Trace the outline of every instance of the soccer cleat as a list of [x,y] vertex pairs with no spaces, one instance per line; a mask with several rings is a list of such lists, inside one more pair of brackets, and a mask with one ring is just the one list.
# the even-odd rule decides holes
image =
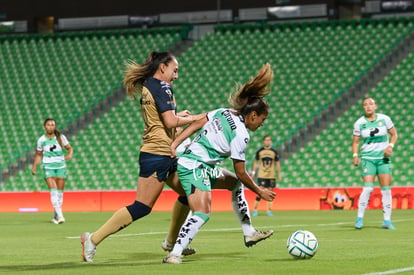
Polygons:
[[258,216],[258,211],[256,210],[253,211],[253,216]]
[[88,232],[84,232],[81,237],[82,251],[82,257],[83,261],[88,262],[93,262],[93,258],[96,252],[96,245],[94,245],[91,239],[92,234]]
[[274,230],[262,231],[256,230],[254,234],[251,236],[244,236],[244,242],[246,247],[250,247],[261,241],[266,239],[273,235]]
[[397,228],[395,228],[390,220],[384,220],[383,225],[382,223],[382,228],[391,230],[395,230]]
[[58,224],[59,224],[57,214],[55,211],[53,217],[51,221],[53,222],[51,223]]
[[[174,245],[167,242],[166,238],[162,243],[162,248],[164,251],[171,252],[173,249]],[[195,249],[191,247],[187,247],[182,251],[182,255],[184,256],[188,256],[192,255],[196,253],[196,249]]]
[[357,229],[362,229],[363,227],[363,218],[359,217],[356,219],[356,222],[354,227]]
[[170,254],[168,255],[164,258],[162,262],[164,263],[173,264],[181,264],[182,262],[182,260],[180,256]]
[[267,216],[273,216],[272,212],[271,211],[267,211]]
[[61,224],[65,222],[65,218],[62,216],[61,216],[56,219],[58,224]]

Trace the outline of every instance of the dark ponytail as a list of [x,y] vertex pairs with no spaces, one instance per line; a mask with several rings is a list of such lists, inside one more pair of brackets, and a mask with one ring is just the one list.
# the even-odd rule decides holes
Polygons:
[[267,86],[272,80],[274,75],[270,64],[266,63],[268,64],[263,65],[255,77],[251,80],[245,84],[240,87],[235,93],[230,95],[229,99],[229,103],[232,108],[240,115],[244,116],[254,111],[259,115],[268,113],[268,106],[267,102],[262,98],[269,93],[270,87]]
[[123,83],[127,91],[128,96],[129,96],[135,100],[137,95],[141,95],[142,89],[144,84],[147,79],[155,74],[160,64],[167,64],[176,57],[168,52],[156,52],[154,51],[148,56],[146,60],[143,64],[139,64],[131,60],[127,64],[124,78]]
[[[62,136],[61,132],[56,129],[55,129],[54,133],[58,142],[62,149],[64,148],[61,135]],[[55,122],[55,126],[56,124],[56,123],[55,119],[51,118],[47,118],[44,122],[44,126],[46,126],[46,124],[48,121],[52,121]]]

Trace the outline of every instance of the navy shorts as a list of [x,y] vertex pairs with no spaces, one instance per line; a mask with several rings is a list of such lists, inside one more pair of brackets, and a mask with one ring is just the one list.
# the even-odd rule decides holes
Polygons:
[[177,171],[177,158],[172,158],[168,156],[163,156],[144,152],[140,152],[139,161],[140,169],[139,176],[142,177],[147,178],[151,176],[155,176],[159,181],[166,181],[169,175]]
[[275,179],[270,179],[258,178],[257,183],[258,181],[258,185],[262,187],[269,188],[269,187],[274,188],[276,187],[276,183]]

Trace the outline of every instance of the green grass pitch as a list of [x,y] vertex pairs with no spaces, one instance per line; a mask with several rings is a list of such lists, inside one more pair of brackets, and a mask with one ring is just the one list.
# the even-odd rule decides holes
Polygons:
[[[166,254],[160,247],[169,225],[170,212],[154,212],[107,239],[99,246],[93,263],[85,263],[81,261],[81,248],[79,235],[85,231],[95,231],[113,212],[79,212],[65,213],[66,223],[61,225],[51,224],[51,213],[0,213],[0,273],[17,274],[211,274],[376,274],[414,273],[414,210],[393,210],[393,220],[397,230],[393,231],[381,229],[382,215],[381,210],[367,210],[363,230],[353,229],[356,211],[275,211],[273,217],[267,217],[264,212],[252,219],[255,227],[262,230],[275,229],[275,235],[251,248],[244,247],[242,232],[233,212],[213,212],[210,220],[200,231],[191,245],[197,249],[197,255],[184,257],[182,265],[172,265],[162,264],[162,259]],[[320,242],[317,254],[310,260],[296,260],[287,254],[286,241],[290,234],[299,229],[305,229],[314,233]]]

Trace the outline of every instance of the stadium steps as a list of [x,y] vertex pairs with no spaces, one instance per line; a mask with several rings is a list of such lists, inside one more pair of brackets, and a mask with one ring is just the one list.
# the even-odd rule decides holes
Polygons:
[[[69,138],[80,130],[86,128],[91,122],[99,117],[117,104],[125,99],[126,94],[124,89],[121,87],[114,90],[114,92],[106,94],[102,94],[95,99],[96,103],[91,109],[81,112],[74,110],[72,120],[64,129],[61,129],[64,134],[68,135]],[[49,39],[59,40],[72,37],[76,38],[80,37],[94,39],[97,37],[114,35],[118,37],[124,35],[130,35],[135,31],[127,30],[118,30],[116,31],[81,32],[75,33],[56,34],[57,37],[49,35],[33,35],[35,36],[20,35],[2,36],[0,40],[4,42],[14,41],[31,40],[33,36],[36,40],[42,41],[42,39]],[[5,182],[8,178],[25,169],[27,165],[32,163],[34,155],[32,147],[28,145],[26,150],[21,145],[17,144],[14,146],[19,147],[26,152],[22,154],[21,151],[15,162],[9,163],[6,167],[0,163],[0,173],[1,178],[0,182]],[[188,47],[188,43],[183,43],[185,46],[176,46],[182,43],[179,41],[184,41],[188,35],[188,33],[191,28],[185,25],[180,32],[180,39],[172,40],[174,47],[184,49]],[[172,33],[171,28],[162,28],[158,30],[150,30],[141,32],[147,35],[150,33]],[[33,137],[29,138],[32,142]]]
[[328,127],[339,116],[360,100],[363,95],[366,94],[398,65],[411,53],[414,48],[414,31],[413,31],[405,37],[389,52],[385,54],[382,59],[377,62],[374,66],[361,76],[361,78],[335,99],[333,103],[328,105],[318,116],[315,116],[314,120],[297,129],[291,140],[287,140],[279,149],[283,155],[283,159],[288,159],[290,155],[301,149],[306,143],[313,140],[317,135]]

